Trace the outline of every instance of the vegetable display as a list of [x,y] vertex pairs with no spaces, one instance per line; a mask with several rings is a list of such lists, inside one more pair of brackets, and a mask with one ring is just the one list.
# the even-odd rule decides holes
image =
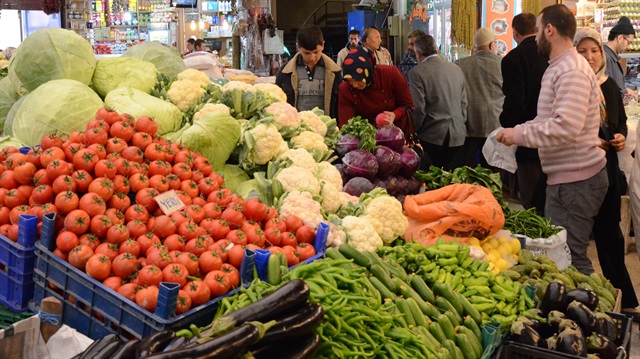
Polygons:
[[129,58],[133,58],[147,61],[153,64],[159,73],[170,78],[175,78],[178,74],[186,69],[186,66],[177,50],[171,47],[162,44],[158,42],[145,42],[131,47],[122,55],[122,57]]
[[156,84],[157,78],[156,68],[152,63],[134,58],[117,57],[115,58],[103,58],[97,61],[96,67],[92,79],[93,85],[99,95],[104,98],[111,90],[120,87],[129,87],[134,88],[149,94]]
[[476,168],[465,166],[457,168],[451,172],[449,172],[435,166],[431,166],[428,172],[422,171],[417,171],[414,176],[420,183],[424,183],[427,190],[432,190],[444,187],[453,184],[461,184],[465,183],[483,186],[489,189],[492,193],[497,201],[505,208],[502,198],[502,183],[499,173],[494,173],[489,169],[484,168],[478,165]]

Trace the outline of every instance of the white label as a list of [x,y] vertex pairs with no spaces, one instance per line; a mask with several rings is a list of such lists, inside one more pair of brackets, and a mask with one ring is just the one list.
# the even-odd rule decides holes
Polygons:
[[184,203],[180,199],[174,189],[169,191],[165,192],[154,197],[155,201],[159,204],[160,209],[168,216],[174,213],[179,211],[186,207]]

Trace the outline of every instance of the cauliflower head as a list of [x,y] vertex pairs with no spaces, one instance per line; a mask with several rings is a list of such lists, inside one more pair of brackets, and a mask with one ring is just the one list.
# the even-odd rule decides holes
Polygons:
[[265,92],[268,95],[275,100],[281,102],[287,102],[287,97],[283,90],[278,86],[274,84],[270,83],[259,83],[254,85],[256,90]]
[[338,191],[342,191],[343,187],[343,181],[340,173],[337,168],[327,161],[323,161],[317,164],[316,176],[317,176],[319,180],[324,181],[334,186]]
[[271,125],[260,124],[249,131],[253,146],[253,163],[260,165],[265,164],[276,157],[280,151],[283,140],[282,137],[275,126]]
[[351,204],[352,205],[357,205],[359,202],[359,197],[353,196],[345,192],[340,192],[340,199],[341,205],[347,206]]
[[323,222],[329,226],[329,231],[327,239],[327,246],[331,246],[337,248],[343,244],[347,242],[347,236],[343,229],[339,226],[331,222]]
[[333,214],[337,212],[341,205],[340,190],[336,189],[332,184],[322,180],[320,182],[321,187],[320,196],[322,197],[321,201],[322,207],[325,212]]
[[314,194],[320,193],[320,184],[313,174],[313,173],[304,168],[295,165],[279,170],[275,177],[275,180],[279,181],[282,186],[282,192],[297,191],[308,191]]
[[256,88],[254,86],[244,82],[240,81],[230,81],[226,83],[226,84],[222,86],[221,90],[224,92],[234,90],[238,90],[250,92],[256,92]]
[[184,113],[201,101],[206,91],[197,83],[190,80],[177,80],[172,83],[169,90],[167,91],[167,95],[170,101],[175,105]]
[[273,116],[275,124],[279,131],[284,132],[291,134],[299,128],[300,124],[300,118],[297,110],[287,102],[275,102],[265,108],[265,114],[268,116]]
[[196,69],[191,68],[187,68],[187,69],[181,72],[177,76],[177,80],[189,80],[198,83],[201,87],[205,87],[211,84],[209,77],[203,72]]
[[225,114],[230,115],[230,110],[226,105],[222,104],[214,104],[208,103],[203,106],[199,111],[194,114],[194,119],[193,117],[194,123],[198,121],[207,114],[210,113],[221,112]]
[[298,149],[288,149],[283,153],[278,156],[278,159],[284,159],[286,158],[292,161],[293,165],[297,166],[302,167],[314,173],[318,171],[318,165],[315,161],[312,155],[305,149],[300,148]]
[[362,252],[367,251],[375,251],[378,247],[383,246],[383,241],[373,227],[367,220],[360,217],[348,216],[342,219],[342,225],[347,234],[349,242],[354,248]]
[[324,137],[314,132],[310,131],[303,131],[298,135],[292,138],[290,142],[294,145],[294,148],[303,148],[312,151],[310,150],[328,151],[328,146],[324,142]]
[[314,200],[312,194],[308,192],[292,191],[283,196],[279,210],[280,217],[285,218],[290,215],[296,215],[308,226],[317,229],[318,225],[324,220],[321,211],[321,204]]
[[394,197],[388,195],[385,195],[365,201],[365,214],[361,217],[367,220],[373,227],[385,244],[389,244],[404,234],[408,226],[408,218],[403,214],[402,204]]
[[301,123],[306,125],[314,132],[325,138],[327,131],[327,125],[323,122],[321,118],[312,111],[303,111],[299,113]]

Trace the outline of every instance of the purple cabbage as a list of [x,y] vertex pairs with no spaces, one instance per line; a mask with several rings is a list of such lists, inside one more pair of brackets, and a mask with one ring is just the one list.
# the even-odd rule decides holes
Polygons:
[[387,178],[383,181],[387,190],[387,191],[390,195],[394,196],[400,193],[398,190],[398,182],[396,178],[397,177],[392,176]]
[[341,157],[354,150],[358,149],[358,144],[360,139],[357,137],[347,133],[342,136],[337,142],[335,148],[337,153]]
[[396,176],[397,185],[396,194],[401,194],[405,195],[408,194],[409,181],[405,178],[401,176]]
[[403,146],[401,154],[401,164],[399,174],[403,176],[408,178],[412,177],[415,172],[419,169],[420,165],[420,158],[418,154],[412,149],[406,146]]
[[400,128],[396,126],[392,125],[389,125],[378,128],[375,138],[377,145],[385,146],[395,151],[400,152],[403,146],[405,141],[404,134]]
[[359,197],[363,193],[367,193],[373,190],[374,186],[371,181],[365,178],[361,177],[355,177],[350,180],[344,185],[343,191],[353,196]]
[[421,186],[420,182],[415,179],[415,178],[412,177],[408,179],[407,190],[407,194],[411,195],[416,194],[418,194]]
[[366,150],[356,149],[356,150],[349,152],[343,157],[342,161],[345,166],[345,172],[349,178],[358,177],[363,177],[371,179],[378,173],[378,164],[375,156]]
[[346,172],[345,165],[340,163],[341,164],[334,164],[334,167],[337,169],[341,176],[343,183],[345,183],[349,180],[348,179]]
[[402,194],[400,195],[395,196],[395,197],[402,205],[404,208],[404,203],[406,196],[407,195]]
[[384,181],[378,178],[375,178],[371,181],[375,188],[382,188],[386,189],[386,185]]
[[388,147],[384,146],[377,146],[374,152],[378,165],[378,176],[384,178],[395,175],[399,171],[401,164],[401,155]]

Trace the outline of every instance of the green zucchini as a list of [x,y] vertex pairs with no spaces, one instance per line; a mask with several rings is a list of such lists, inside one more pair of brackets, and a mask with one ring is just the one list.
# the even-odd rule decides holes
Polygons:
[[345,243],[340,246],[338,250],[343,255],[347,258],[353,260],[357,264],[363,267],[370,268],[372,264],[370,258],[365,255],[350,245]]
[[460,302],[464,310],[464,313],[472,318],[479,325],[483,324],[482,323],[482,317],[480,313],[473,306],[466,297],[458,293],[453,294],[457,297],[459,304]]
[[377,277],[373,276],[372,275],[369,279],[372,284],[375,288],[377,290],[378,290],[383,300],[383,301],[387,298],[392,300],[397,296],[387,288]]
[[466,316],[464,320],[464,326],[472,331],[478,340],[481,341],[482,339],[482,332],[479,326],[474,319],[469,316]]
[[279,254],[273,254],[269,256],[267,270],[267,282],[272,285],[276,285],[280,284],[282,275],[280,269],[280,261]]
[[333,247],[329,247],[326,251],[326,257],[337,260],[340,259],[346,259],[346,257],[341,254],[337,249]]
[[442,346],[448,350],[452,358],[457,359],[465,359],[462,355],[461,351],[459,357],[457,351],[456,353],[456,349],[458,349],[453,341],[449,339],[443,341]]
[[447,339],[447,337],[444,332],[440,325],[439,325],[437,321],[432,321],[429,325],[429,330],[430,332],[437,341],[441,343],[445,340]]
[[403,316],[408,327],[416,325],[415,321],[406,301],[402,298],[395,298],[395,300],[394,301],[398,309]]
[[395,281],[391,278],[389,274],[384,267],[375,264],[371,266],[370,271],[384,286],[388,288],[390,292],[396,293],[397,289]]
[[426,319],[417,302],[412,298],[406,298],[405,301],[412,316],[416,325],[426,327],[427,323]]
[[455,339],[456,332],[455,331],[454,327],[449,319],[446,314],[440,314],[442,315],[438,316],[437,321],[444,333],[447,338],[452,340]]
[[458,314],[462,315],[464,310],[463,306],[460,302],[457,297],[452,290],[452,289],[443,283],[435,283],[433,286],[434,293],[438,295],[447,299],[452,305],[454,307]]
[[446,298],[442,297],[437,297],[436,300],[436,306],[441,312],[445,312],[450,311],[454,314],[455,314],[458,323],[462,323],[462,317],[461,315]]
[[465,326],[461,326],[457,329],[459,334],[464,334],[466,335],[474,350],[474,352],[478,358],[482,356],[482,352],[483,350],[482,345],[480,341],[472,330],[465,327]]
[[463,354],[466,359],[474,359],[478,358],[476,355],[472,345],[469,339],[466,334],[460,333],[455,336],[457,346],[460,348]]
[[424,301],[431,303],[435,303],[435,296],[432,290],[428,287],[423,279],[417,275],[413,275],[410,281],[412,287],[420,296]]

